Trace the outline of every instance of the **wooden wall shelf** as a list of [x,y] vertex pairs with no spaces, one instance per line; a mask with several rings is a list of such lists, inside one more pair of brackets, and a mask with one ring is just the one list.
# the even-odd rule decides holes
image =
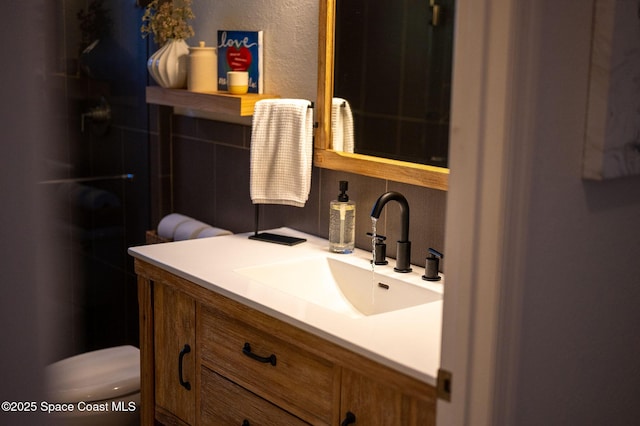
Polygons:
[[186,108],[215,113],[221,113],[239,116],[252,116],[255,104],[258,100],[273,98],[278,98],[278,96],[267,94],[256,94],[234,95],[224,92],[215,92],[199,93],[193,92],[183,89],[167,89],[157,86],[148,86],[146,89],[146,102],[152,104]]

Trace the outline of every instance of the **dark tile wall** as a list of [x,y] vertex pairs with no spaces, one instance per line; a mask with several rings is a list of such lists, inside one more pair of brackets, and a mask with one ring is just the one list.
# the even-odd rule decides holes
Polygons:
[[[56,86],[55,98],[64,100],[66,114],[61,113],[57,116],[55,129],[63,134],[43,152],[44,163],[42,180],[50,183],[41,187],[52,208],[47,214],[47,224],[55,235],[55,249],[60,260],[55,279],[56,297],[50,301],[52,314],[56,321],[59,334],[51,361],[86,351],[124,344],[138,345],[137,291],[132,259],[127,254],[128,247],[144,243],[144,231],[149,228],[149,173],[148,132],[146,128],[146,105],[143,91],[131,92],[132,102],[112,95],[112,85],[97,85],[85,76],[61,74],[52,78]],[[81,133],[80,118],[102,95],[108,100],[115,115],[109,124],[87,120]],[[135,115],[145,119],[135,127],[121,121],[117,112],[126,109],[135,109]],[[100,190],[111,197],[90,203],[84,194],[100,194]],[[136,177],[132,181],[120,178],[123,174],[132,174]]]
[[[446,167],[448,163],[448,147],[454,14],[455,0],[438,0],[440,12],[438,26],[430,25],[433,11],[428,2],[413,0],[402,1],[384,0],[373,2],[362,0],[336,3],[335,84],[335,95],[348,100],[353,113],[356,152],[418,162]],[[380,23],[384,23],[385,31],[380,31]]]
[[[254,207],[250,200],[249,185],[250,140],[251,128],[247,126],[170,114],[170,108],[151,106],[152,167],[152,225],[156,225],[163,216],[172,212],[179,212],[236,233],[254,231]],[[392,190],[400,192],[408,199],[410,207],[410,239],[412,243],[412,262],[423,266],[428,246],[444,252],[444,227],[446,203],[446,192],[343,172],[314,168],[309,199],[304,208],[269,205],[261,205],[260,228],[265,229],[286,226],[326,238],[328,234],[329,202],[337,197],[339,180],[349,180],[349,197],[357,203],[356,226],[356,246],[369,250],[370,240],[365,233],[371,231],[370,211],[376,199],[385,191]],[[396,203],[389,203],[378,223],[378,233],[388,236],[388,255],[395,258],[395,242],[398,238],[400,223],[399,208]],[[161,139],[161,129],[172,136]]]
[[[53,236],[57,272],[47,279],[53,295],[47,302],[55,334],[49,361],[91,350],[123,344],[138,344],[138,317],[136,281],[132,258],[126,254],[128,247],[144,243],[145,230],[150,227],[149,186],[149,155],[148,109],[145,100],[145,87],[149,83],[145,65],[149,53],[147,40],[140,39],[139,26],[143,10],[129,0],[111,0],[109,9],[110,32],[103,34],[95,47],[79,55],[79,22],[76,14],[89,2],[56,2],[49,42],[52,46],[49,61],[42,65],[47,73],[45,81],[52,86],[46,98],[51,104],[51,134],[43,144],[41,179],[47,183],[39,186],[52,211],[46,211],[46,224]],[[110,121],[93,120],[85,114],[102,103],[102,99],[110,105],[111,117]],[[94,204],[86,202],[101,191],[109,193],[108,202],[99,202],[100,198],[93,198]],[[133,180],[120,179],[124,173],[135,175]]]

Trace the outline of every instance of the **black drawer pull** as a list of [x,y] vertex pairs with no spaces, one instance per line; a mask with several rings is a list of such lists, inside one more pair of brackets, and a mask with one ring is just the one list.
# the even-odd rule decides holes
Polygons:
[[344,420],[342,421],[341,426],[346,426],[357,423],[356,422],[356,416],[352,412],[348,411]]
[[276,355],[274,354],[269,355],[271,356],[266,357],[262,357],[253,353],[251,350],[251,345],[247,342],[245,342],[242,350],[243,354],[257,361],[264,363],[269,363],[273,366],[277,365],[276,364]]
[[186,354],[191,352],[191,347],[187,344],[186,343],[181,351],[180,350],[179,357],[179,362],[178,369],[180,386],[181,384],[185,389],[190,390],[191,390],[191,386],[189,381],[184,381],[183,378],[183,359]]
[[244,419],[241,426],[250,426],[250,425],[249,421],[245,419],[245,421]]

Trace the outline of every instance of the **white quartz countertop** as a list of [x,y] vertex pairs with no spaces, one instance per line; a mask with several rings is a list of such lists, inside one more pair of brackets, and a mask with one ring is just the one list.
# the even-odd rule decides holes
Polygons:
[[[391,312],[357,318],[352,318],[278,290],[271,288],[237,272],[238,269],[307,257],[323,255],[370,268],[371,253],[359,249],[350,255],[329,253],[327,240],[287,228],[280,228],[269,232],[306,238],[306,242],[292,247],[247,239],[247,234],[240,234],[134,247],[128,249],[131,255],[211,290],[263,312],[431,385],[435,386],[437,373],[440,363],[440,352],[442,320],[442,300]],[[400,274],[393,271],[394,260],[389,258],[389,266],[376,266],[376,272],[406,281],[442,293],[444,280],[436,282],[428,282],[421,279],[425,269],[415,266],[410,274]],[[395,250],[394,243],[390,243],[388,250]]]

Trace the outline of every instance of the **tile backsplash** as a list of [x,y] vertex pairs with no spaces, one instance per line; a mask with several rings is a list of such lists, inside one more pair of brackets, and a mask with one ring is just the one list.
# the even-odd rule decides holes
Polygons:
[[[151,106],[151,185],[152,225],[156,225],[163,216],[171,212],[179,212],[237,233],[254,231],[255,209],[249,196],[250,126],[215,121],[172,114],[170,108]],[[356,204],[356,246],[365,249],[370,248],[370,238],[365,235],[371,231],[370,211],[376,199],[387,190],[399,191],[407,198],[410,208],[410,239],[412,243],[412,263],[424,266],[427,249],[431,247],[444,252],[444,227],[447,192],[358,175],[314,167],[309,199],[304,208],[272,205],[260,205],[260,230],[285,226],[326,238],[328,234],[329,202],[337,197],[339,180],[349,180],[349,196]],[[387,235],[387,255],[395,258],[395,242],[398,238],[400,223],[399,205],[390,202],[386,207],[378,223],[378,233]]]

